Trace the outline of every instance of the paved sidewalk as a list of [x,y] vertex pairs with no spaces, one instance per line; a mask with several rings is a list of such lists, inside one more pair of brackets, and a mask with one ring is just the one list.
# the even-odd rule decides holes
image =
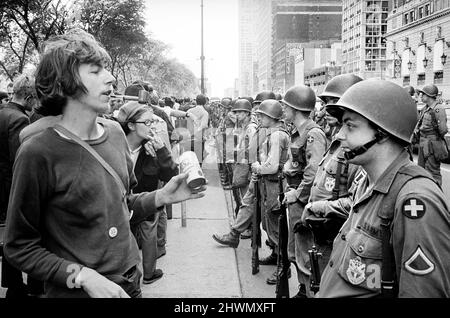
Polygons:
[[163,269],[164,277],[150,285],[142,285],[143,297],[204,298],[227,298],[242,297],[237,266],[236,255],[233,248],[218,248],[216,243],[211,238],[212,233],[229,231],[229,222],[226,202],[223,189],[221,188],[217,169],[203,169],[208,182],[206,194],[203,198],[186,202],[186,227],[182,227],[181,218],[181,204],[173,204],[173,219],[168,221],[166,250],[167,254],[158,260],[157,267]]

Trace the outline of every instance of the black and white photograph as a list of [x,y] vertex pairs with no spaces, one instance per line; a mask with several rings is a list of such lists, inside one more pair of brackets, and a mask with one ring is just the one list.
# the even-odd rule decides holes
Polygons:
[[325,308],[316,299],[368,298],[377,299],[450,299],[450,0],[0,0],[0,303],[89,298],[140,298],[164,313],[207,315],[223,313],[248,313],[275,314],[309,305]]

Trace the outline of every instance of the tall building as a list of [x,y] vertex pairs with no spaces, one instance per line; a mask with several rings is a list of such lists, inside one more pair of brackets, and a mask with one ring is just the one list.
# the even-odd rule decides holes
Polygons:
[[323,47],[330,47],[331,43],[341,40],[342,6],[340,0],[276,0],[272,2],[272,19],[273,23],[272,28],[272,90],[282,93],[295,84],[295,58],[299,50],[304,47],[306,43],[319,43]]
[[255,0],[239,0],[238,12],[239,30],[239,96],[251,96],[253,92],[254,78],[254,67],[253,63],[254,51],[254,26],[253,19],[255,12]]
[[450,59],[447,58],[450,54],[450,0],[394,0],[392,10],[389,14],[386,37],[388,54],[390,58],[388,71],[389,79],[400,85],[410,85],[419,88],[427,84],[434,83],[442,93],[443,99],[450,99]]
[[257,64],[257,80],[258,86],[255,92],[257,91],[268,90],[272,90],[271,75],[272,39],[272,2],[276,0],[255,0],[255,17],[254,21],[255,25],[255,34],[254,34],[256,58]]
[[385,78],[386,68],[386,41],[384,37],[387,30],[387,19],[392,0],[377,0],[373,1],[363,0],[342,0],[342,7],[343,11],[342,20],[342,50],[343,58],[342,73],[353,73],[365,78]]

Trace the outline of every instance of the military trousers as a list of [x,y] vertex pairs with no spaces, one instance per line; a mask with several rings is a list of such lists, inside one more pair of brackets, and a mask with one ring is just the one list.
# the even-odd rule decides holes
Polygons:
[[441,186],[442,186],[442,178],[440,168],[441,163],[435,159],[434,155],[430,153],[429,149],[430,149],[429,145],[426,141],[424,142],[421,141],[418,148],[418,165],[422,167],[426,170],[430,172],[436,182]]
[[313,236],[311,230],[304,226],[296,226],[297,232],[294,232],[295,225],[299,223],[305,206],[298,201],[292,204],[289,204],[288,211],[288,224],[289,228],[288,247],[288,257],[290,261],[295,263],[297,271],[298,279],[299,283],[303,284],[307,287],[307,291],[309,291],[309,276],[311,275],[310,268],[310,264],[308,250],[313,246]]
[[256,207],[255,203],[256,197],[254,191],[254,183],[250,182],[247,190],[243,196],[241,201],[241,205],[240,207],[234,223],[231,227],[232,231],[239,233],[244,232],[248,228],[252,221],[253,216],[255,212],[255,207]]
[[[267,234],[270,245],[277,250],[278,242],[278,218],[279,205],[274,205],[274,199],[277,203],[277,197],[267,196],[267,187],[264,186],[264,182],[260,182],[261,203],[262,211],[260,211],[261,215],[261,221],[263,229]],[[231,227],[232,231],[236,233],[242,233],[247,229],[252,222],[256,206],[256,196],[254,190],[254,183],[250,182],[248,189],[242,199],[242,203],[234,223]],[[271,188],[269,185],[269,193],[275,193],[273,184]],[[278,208],[274,210],[266,208],[274,206]]]

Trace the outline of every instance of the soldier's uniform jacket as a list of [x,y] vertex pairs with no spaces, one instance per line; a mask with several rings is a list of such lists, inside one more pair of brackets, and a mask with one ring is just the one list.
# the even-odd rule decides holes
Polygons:
[[[410,180],[403,186],[391,206],[395,206],[393,217],[390,227],[391,233],[390,243],[393,251],[399,293],[398,297],[450,297],[450,267],[448,263],[450,256],[450,218],[449,209],[442,192],[430,177],[417,177]],[[332,253],[329,262],[322,275],[319,297],[374,297],[380,295],[382,257],[381,220],[379,213],[383,211],[383,206],[390,203],[385,201],[397,182],[400,169],[409,165],[416,169],[424,169],[411,163],[405,150],[387,169],[372,188],[368,188],[368,177],[361,178],[353,199],[354,204],[347,220],[334,240]]]
[[319,164],[325,152],[327,145],[326,137],[322,129],[312,120],[308,119],[298,130],[294,129],[291,136],[291,143],[290,147],[289,158],[284,167],[284,173],[286,176],[288,185],[292,188],[297,188],[297,198],[303,205],[307,204],[311,189],[317,170]]
[[290,144],[288,132],[285,129],[284,124],[280,122],[274,127],[266,129],[266,136],[260,147],[260,155],[262,183],[261,191],[265,211],[272,211],[281,209],[278,200],[279,189],[278,186],[278,173],[280,168],[285,164],[288,159],[289,144]]
[[351,206],[350,190],[354,180],[358,173],[360,167],[346,162],[343,151],[340,147],[340,140],[334,140],[319,164],[317,172],[311,189],[309,201],[312,202],[314,211],[318,211],[321,217],[337,215],[347,219]]
[[[233,131],[235,127],[235,123],[231,121],[228,115],[225,114],[220,121],[216,133],[216,148],[220,157],[220,160],[222,160],[222,156],[225,155],[226,161],[233,159]],[[224,148],[225,146],[225,153],[223,153]]]
[[328,143],[331,144],[332,142],[335,138],[334,138],[341,128],[342,126],[338,124],[337,124],[334,126],[329,126],[327,123],[324,129],[324,130]]
[[[432,143],[438,141],[442,141],[442,137],[447,133],[447,119],[444,106],[438,103],[436,103],[430,107],[427,105],[422,109],[418,123],[418,129],[420,133],[420,146],[423,147],[424,156],[427,157],[431,154],[433,154]],[[432,116],[431,112],[434,112],[437,123],[438,129],[433,124]],[[439,131],[440,136],[438,135],[437,130]]]
[[249,164],[249,151],[250,141],[253,137],[257,131],[257,127],[256,128],[250,121],[241,127],[235,129],[234,134],[237,135],[236,155],[237,159],[237,163]]

